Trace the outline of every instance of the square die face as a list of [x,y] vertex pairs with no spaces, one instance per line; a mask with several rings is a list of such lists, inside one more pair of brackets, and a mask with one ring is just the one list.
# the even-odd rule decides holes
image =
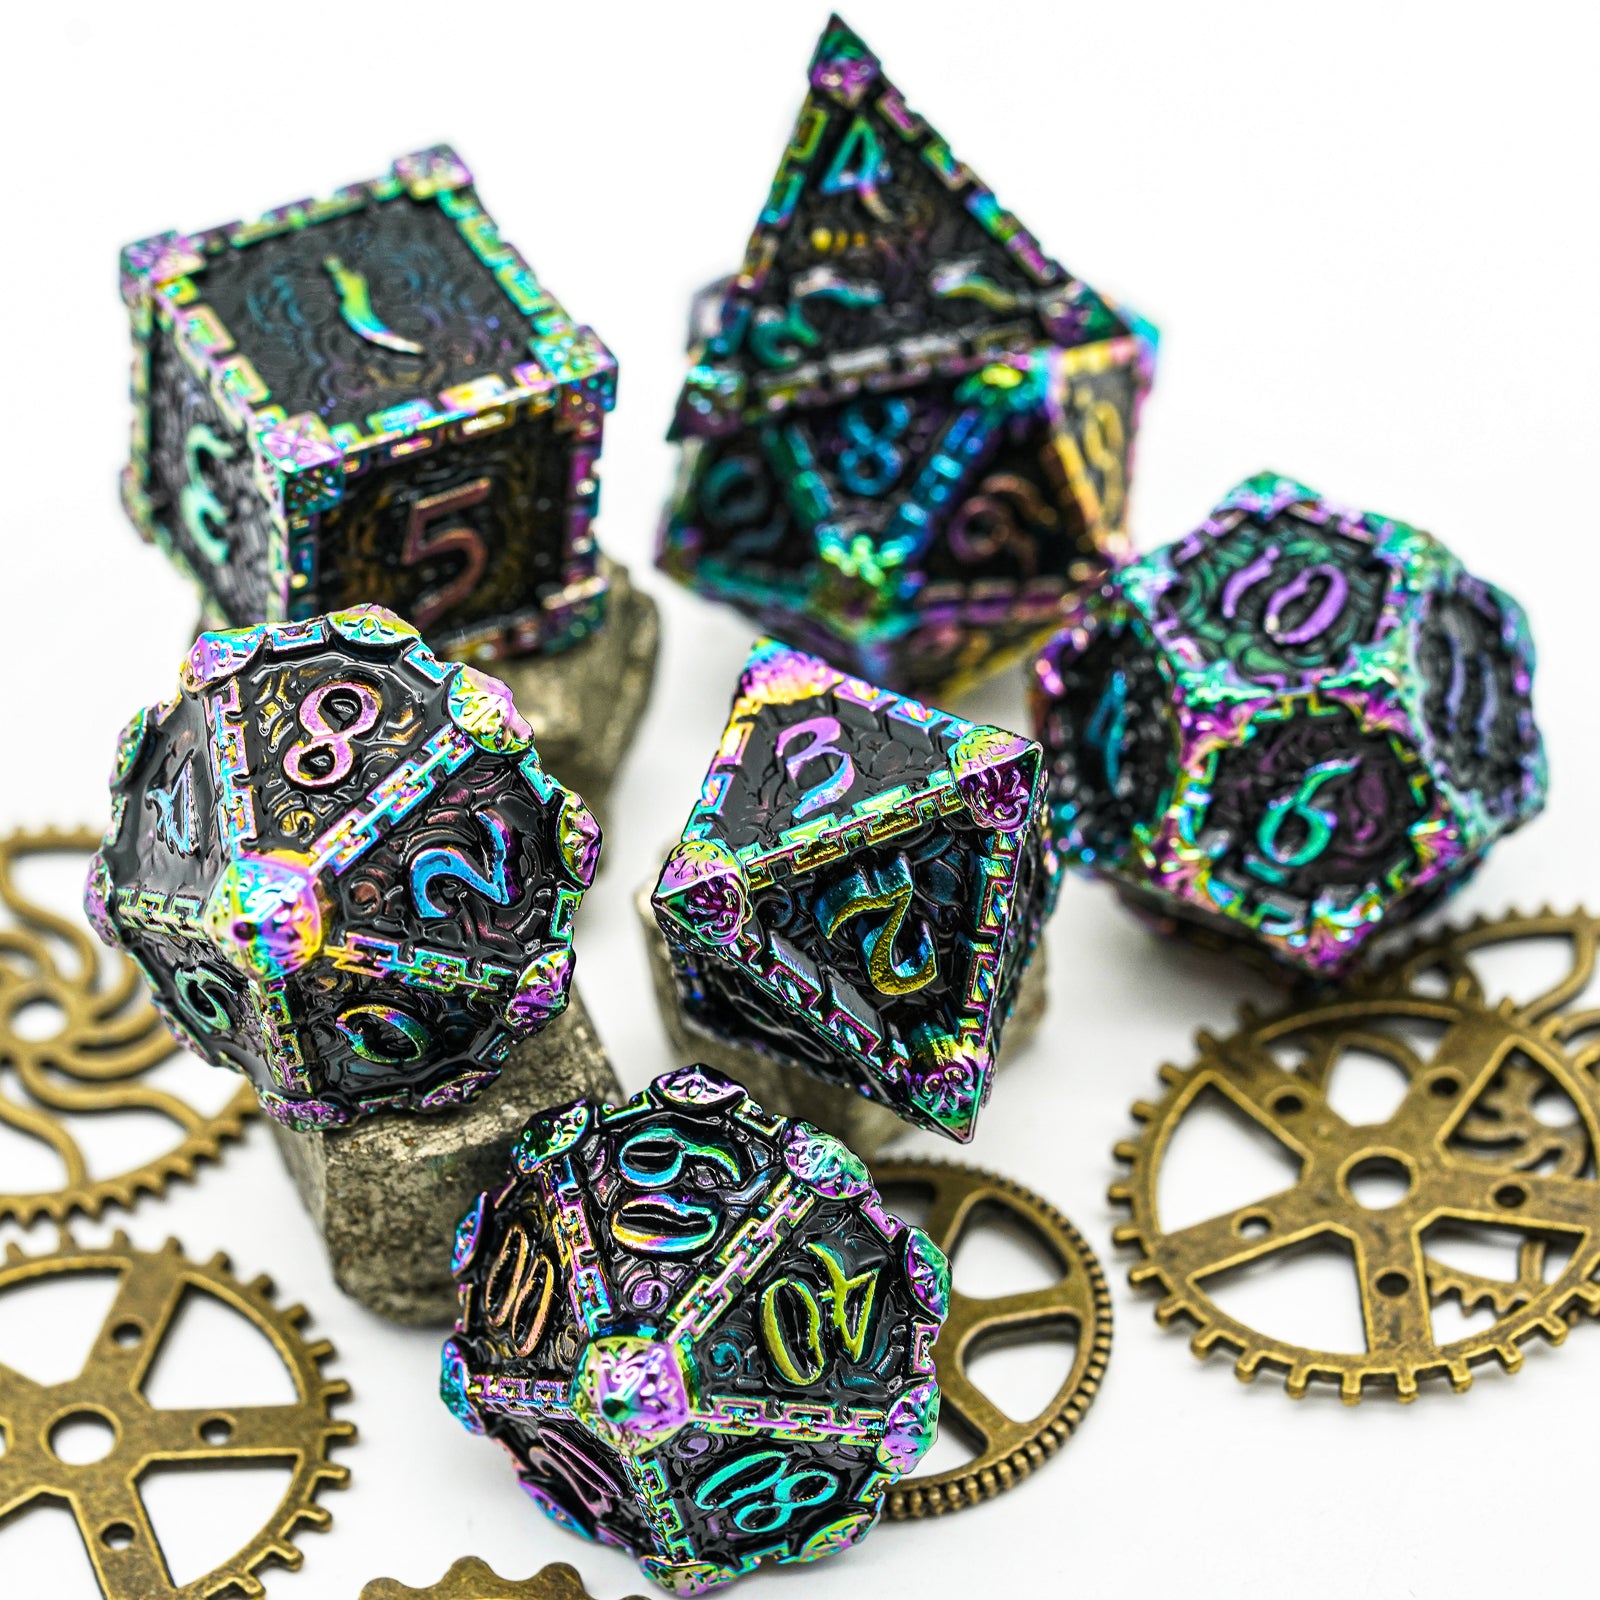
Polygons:
[[[484,632],[513,628],[568,580],[568,541],[574,476],[592,486],[585,453],[596,449],[557,425],[558,412],[523,406],[498,426],[466,437],[442,438],[429,449],[391,463],[376,461],[347,482],[342,499],[318,518],[316,528],[304,539],[301,566],[307,596],[290,607],[295,615],[361,604],[377,596],[424,632],[435,647],[447,651]],[[593,548],[585,532],[584,551]]]
[[156,536],[190,569],[231,623],[258,620],[268,614],[270,577],[277,536],[270,509],[256,481],[250,444],[224,416],[207,388],[178,354],[170,327],[158,325],[152,334],[149,357],[147,492]]
[[[527,359],[528,326],[488,267],[476,257],[439,200],[417,201],[403,193],[387,199],[372,198],[348,213],[210,254],[196,285],[285,415],[316,414],[329,429],[353,424],[364,434],[368,418],[388,408],[499,373]],[[475,200],[469,189],[447,199],[457,206]]]

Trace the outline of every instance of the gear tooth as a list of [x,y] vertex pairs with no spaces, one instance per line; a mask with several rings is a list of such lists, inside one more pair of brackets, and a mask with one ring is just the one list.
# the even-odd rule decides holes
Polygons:
[[1132,1200],[1132,1189],[1130,1184],[1126,1182],[1116,1182],[1107,1187],[1107,1199],[1109,1203],[1131,1206]]
[[1286,1393],[1293,1399],[1298,1400],[1304,1399],[1308,1391],[1311,1373],[1303,1363],[1295,1363],[1286,1375],[1284,1380]]
[[205,1263],[207,1269],[220,1274],[231,1275],[232,1269],[231,1259],[226,1252],[218,1251]]
[[[1136,1288],[1142,1288],[1151,1283],[1159,1284],[1161,1280],[1160,1270],[1153,1262],[1143,1261],[1130,1266],[1128,1277],[1130,1284]],[[1125,1242],[1142,1245],[1142,1238],[1135,1229],[1133,1237]]]
[[[121,1228],[117,1228],[113,1233],[111,1241],[111,1249],[119,1251],[125,1251],[131,1249],[131,1242],[127,1233]],[[176,1240],[169,1239],[163,1249],[165,1253],[172,1253],[176,1246]],[[64,1225],[62,1229],[63,1241],[63,1247],[70,1247],[67,1231]]]
[[1137,1161],[1141,1147],[1137,1141],[1131,1140],[1120,1140],[1113,1146],[1113,1154],[1116,1159],[1131,1164]]
[[1340,1382],[1340,1399],[1343,1404],[1352,1406],[1360,1403],[1362,1396],[1362,1376],[1360,1372],[1348,1369],[1342,1374]]
[[1130,1109],[1130,1113],[1134,1118],[1142,1123],[1149,1123],[1157,1115],[1157,1107],[1149,1101],[1140,1100],[1133,1103]]
[[1208,1355],[1221,1336],[1221,1329],[1214,1326],[1207,1326],[1196,1332],[1192,1337],[1190,1343],[1191,1352],[1195,1357],[1203,1359]]
[[1163,1063],[1158,1070],[1158,1075],[1161,1081],[1170,1087],[1180,1087],[1187,1077],[1187,1072],[1171,1063]]
[[1523,1351],[1514,1343],[1508,1339],[1494,1346],[1493,1352],[1496,1358],[1507,1373],[1514,1373],[1520,1370],[1524,1361]]
[[26,1259],[24,1253],[15,1241],[8,1241],[5,1248],[5,1260],[9,1266]]
[[1564,1319],[1551,1313],[1536,1325],[1553,1346],[1558,1346],[1564,1342],[1571,1327]]
[[295,1525],[306,1527],[316,1531],[326,1531],[332,1524],[332,1514],[324,1507],[313,1503],[299,1508],[295,1515]]
[[273,1280],[268,1274],[262,1273],[251,1279],[247,1287],[250,1292],[262,1297],[271,1299],[277,1290]]
[[[1112,1234],[1113,1243],[1120,1247],[1140,1246],[1142,1242],[1142,1235],[1137,1225],[1131,1222],[1125,1222],[1114,1227]],[[1121,1197],[1125,1204],[1127,1197]],[[1112,1196],[1114,1200],[1120,1197]]]
[[303,1304],[297,1302],[292,1304],[281,1312],[283,1319],[298,1330],[304,1326],[309,1320],[310,1313]]
[[1238,1009],[1239,1026],[1242,1030],[1253,1029],[1260,1023],[1260,1012],[1253,1002],[1243,1002]]
[[1472,1385],[1472,1373],[1466,1361],[1462,1359],[1450,1363],[1448,1376],[1453,1390],[1457,1393],[1465,1393]]
[[1203,1051],[1210,1051],[1215,1049],[1218,1043],[1216,1035],[1208,1029],[1203,1029],[1196,1032],[1196,1046]]
[[1395,1375],[1397,1398],[1402,1403],[1410,1403],[1417,1398],[1419,1391],[1417,1372],[1412,1367],[1401,1367]]
[[[335,1352],[332,1342],[321,1338],[308,1346],[308,1353],[312,1359],[320,1363],[331,1357]],[[308,1315],[302,1307],[295,1307],[300,1313],[299,1318],[291,1319],[297,1328],[308,1319]]]
[[1169,1295],[1158,1303],[1154,1312],[1157,1323],[1164,1327],[1169,1325],[1184,1312],[1184,1304],[1177,1295]]

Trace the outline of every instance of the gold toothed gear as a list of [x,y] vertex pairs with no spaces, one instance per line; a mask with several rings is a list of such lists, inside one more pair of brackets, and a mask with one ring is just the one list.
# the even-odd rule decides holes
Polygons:
[[[1104,1274],[1092,1250],[1070,1222],[1041,1196],[1004,1176],[971,1167],[936,1161],[905,1160],[879,1162],[872,1171],[879,1190],[908,1189],[924,1192],[931,1201],[923,1229],[952,1260],[966,1230],[987,1216],[1003,1218],[1032,1235],[1060,1268],[1061,1278],[1043,1288],[992,1298],[976,1298],[952,1289],[949,1312],[934,1351],[940,1395],[940,1423],[967,1439],[980,1453],[961,1468],[908,1478],[888,1490],[885,1510],[891,1519],[902,1520],[952,1512],[1006,1491],[1045,1463],[1075,1430],[1097,1394],[1109,1357],[1112,1335],[1111,1301]],[[1019,1423],[1001,1412],[968,1377],[967,1362],[984,1348],[1057,1332],[1069,1327],[1075,1336],[1074,1362],[1056,1394],[1036,1419]]]
[[[1515,1006],[1526,1016],[1540,1021],[1579,998],[1593,981],[1600,952],[1600,920],[1581,906],[1563,913],[1546,906],[1532,913],[1511,912],[1495,918],[1480,916],[1465,925],[1447,928],[1402,947],[1352,984],[1353,992],[1428,992],[1424,986],[1430,975],[1457,997],[1484,1003],[1487,989],[1473,962],[1473,956],[1513,942],[1558,940],[1567,944],[1571,953],[1566,972],[1540,994],[1514,997]],[[1567,1014],[1566,1036],[1582,1027],[1600,1027],[1600,1006]]]
[[[1232,1351],[1241,1380],[1265,1367],[1283,1372],[1289,1393],[1299,1398],[1313,1381],[1335,1382],[1348,1403],[1379,1387],[1409,1401],[1425,1376],[1445,1376],[1458,1392],[1470,1386],[1472,1367],[1493,1358],[1510,1372],[1522,1365],[1522,1345],[1537,1333],[1559,1344],[1578,1315],[1600,1313],[1600,1084],[1565,1046],[1568,1018],[1551,1007],[1582,988],[1568,979],[1526,1009],[1486,1003],[1465,952],[1492,941],[1494,925],[1483,924],[1407,955],[1357,992],[1265,1021],[1247,1007],[1238,1032],[1223,1040],[1201,1033],[1194,1066],[1162,1068],[1163,1098],[1132,1107],[1144,1131],[1115,1150],[1131,1171],[1109,1194],[1132,1214],[1114,1237],[1142,1254],[1130,1281],[1160,1293],[1156,1320],[1194,1325],[1193,1352]],[[1355,1261],[1367,1350],[1349,1354],[1313,1350],[1275,1339],[1229,1316],[1206,1291],[1208,1279],[1290,1249],[1331,1239],[1347,1243]],[[1169,1233],[1161,1224],[1157,1202],[1162,1164],[1178,1125],[1207,1090],[1271,1135],[1302,1164],[1298,1180],[1275,1195]],[[1387,1122],[1353,1127],[1329,1106],[1326,1091],[1337,1061],[1352,1047],[1388,1059],[1405,1074],[1409,1086]],[[1427,1252],[1428,1231],[1452,1223],[1519,1232],[1516,1277],[1502,1282],[1458,1269]],[[1494,1312],[1492,1325],[1445,1343],[1433,1339],[1431,1309],[1447,1297]],[[1348,1182],[1378,1163],[1409,1185],[1401,1200],[1377,1210],[1359,1204]],[[1536,1096],[1558,1090],[1576,1108],[1576,1123],[1551,1127],[1533,1113]],[[1450,972],[1443,993],[1420,992],[1414,980],[1429,967]],[[1549,1245],[1572,1247],[1564,1268],[1546,1274]],[[1426,1057],[1413,1045],[1418,1030],[1440,1036]],[[1516,935],[1550,932],[1540,919],[1521,918]]]
[[[226,1593],[255,1598],[265,1592],[257,1573],[270,1563],[297,1569],[303,1560],[294,1539],[301,1528],[327,1529],[331,1514],[315,1501],[321,1489],[346,1485],[349,1470],[328,1460],[330,1446],[354,1438],[354,1425],[331,1417],[331,1405],[349,1394],[348,1384],[324,1376],[323,1366],[335,1352],[326,1340],[308,1344],[301,1331],[309,1316],[302,1306],[277,1307],[269,1278],[240,1282],[221,1253],[202,1264],[189,1260],[174,1239],[156,1252],[137,1250],[120,1231],[108,1247],[80,1248],[67,1236],[53,1253],[29,1257],[12,1244],[0,1269],[0,1295],[15,1287],[82,1274],[117,1274],[119,1285],[81,1373],[59,1384],[40,1384],[0,1364],[0,1423],[7,1445],[0,1457],[0,1522],[42,1499],[70,1507],[105,1600],[197,1600]],[[291,1479],[271,1520],[237,1553],[209,1573],[181,1585],[173,1583],[139,1493],[138,1480],[148,1468],[167,1464],[217,1466],[242,1463],[288,1465]],[[179,1409],[152,1407],[141,1390],[186,1293],[204,1292],[240,1315],[271,1343],[292,1379],[297,1399],[287,1404]],[[62,1461],[50,1447],[50,1434],[61,1422],[83,1414],[111,1423],[116,1440],[104,1459],[79,1466]]]
[[[219,1111],[208,1116],[142,1079],[181,1049],[150,1002],[142,976],[125,953],[115,952],[111,978],[101,972],[99,946],[76,913],[69,918],[25,898],[15,884],[15,864],[25,856],[91,852],[100,840],[88,830],[47,830],[0,835],[0,900],[14,920],[0,927],[0,1067],[12,1068],[21,1096],[0,1093],[0,1123],[50,1148],[66,1172],[65,1185],[52,1191],[0,1192],[0,1219],[26,1226],[43,1217],[61,1223],[73,1216],[97,1217],[108,1204],[131,1208],[140,1193],[159,1195],[173,1179],[192,1179],[198,1162],[218,1159],[224,1142],[238,1138],[258,1106],[249,1085],[242,1084]],[[156,1157],[119,1174],[93,1178],[70,1119],[132,1110],[157,1113],[173,1125],[177,1142]],[[37,1040],[21,1037],[14,1024],[20,1011],[37,1002],[55,1006],[66,1019],[56,1035]],[[71,971],[59,959],[63,948],[71,952]]]
[[466,1557],[456,1561],[438,1583],[423,1589],[411,1588],[387,1577],[374,1580],[363,1586],[359,1600],[593,1600],[576,1569],[565,1563],[550,1564],[526,1580],[510,1581],[500,1578],[478,1557]]

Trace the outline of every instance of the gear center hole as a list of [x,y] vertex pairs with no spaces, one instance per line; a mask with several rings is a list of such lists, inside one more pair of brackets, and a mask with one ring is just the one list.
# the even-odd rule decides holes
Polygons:
[[48,1444],[51,1451],[61,1462],[70,1465],[86,1465],[100,1461],[110,1454],[117,1442],[117,1432],[113,1423],[98,1412],[85,1410],[71,1413],[57,1422],[49,1431]]
[[1354,1202],[1368,1210],[1387,1210],[1400,1203],[1410,1194],[1414,1186],[1414,1177],[1410,1169],[1401,1161],[1391,1156],[1375,1155],[1358,1160],[1345,1175],[1344,1187]]

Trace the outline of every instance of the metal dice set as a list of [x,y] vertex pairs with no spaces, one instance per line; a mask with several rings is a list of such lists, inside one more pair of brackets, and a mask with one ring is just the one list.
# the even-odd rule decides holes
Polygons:
[[[443,146],[398,160],[386,177],[203,234],[164,234],[127,248],[121,277],[135,337],[133,454],[122,485],[132,520],[200,586],[208,618],[171,699],[136,713],[115,748],[111,819],[85,890],[93,926],[136,960],[173,1035],[206,1060],[248,1076],[315,1208],[406,1217],[407,1320],[431,1314],[418,1254],[449,1261],[459,1319],[444,1352],[441,1397],[465,1426],[504,1445],[531,1500],[561,1526],[629,1551],[664,1588],[696,1594],[771,1562],[806,1562],[856,1544],[932,1442],[940,1405],[933,1350],[951,1301],[946,1258],[885,1207],[862,1161],[835,1136],[686,1061],[625,1101],[572,989],[574,918],[599,862],[600,831],[583,799],[544,770],[529,722],[618,750],[648,691],[654,621],[599,653],[609,582],[593,537],[599,447],[617,366],[500,235],[459,158]],[[1268,474],[1241,483],[1191,536],[1134,560],[1126,538],[1133,437],[1153,372],[1155,331],[1057,264],[904,99],[863,41],[835,17],[818,44],[800,117],[738,272],[695,300],[689,369],[670,430],[683,458],[658,545],[664,571],[761,623],[700,789],[651,895],[677,1010],[723,1053],[873,1100],[910,1126],[967,1142],[992,1091],[1001,1042],[1069,866],[1108,879],[1140,914],[1294,973],[1335,981],[1480,865],[1494,840],[1539,812],[1546,786],[1526,618],[1429,535]],[[924,704],[1031,657],[1033,739]],[[586,651],[585,694],[632,704],[589,736],[543,667]],[[528,708],[465,658],[503,660]],[[476,1194],[449,1242],[428,1231]]]

